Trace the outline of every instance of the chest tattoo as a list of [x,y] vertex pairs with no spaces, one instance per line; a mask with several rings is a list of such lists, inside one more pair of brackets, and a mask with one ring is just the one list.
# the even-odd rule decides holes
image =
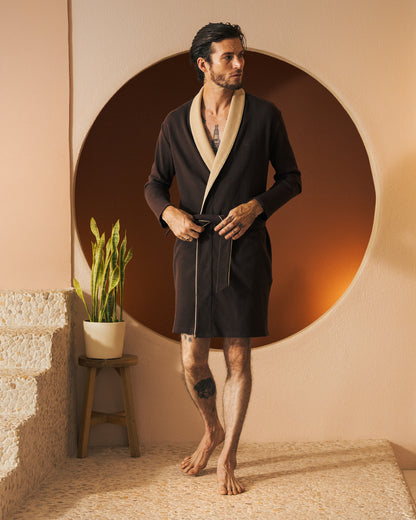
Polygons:
[[211,143],[213,149],[215,153],[217,152],[220,145],[219,128],[218,124],[216,125],[215,126],[214,131]]
[[219,123],[215,123],[214,129],[212,132],[211,128],[213,127],[209,127],[205,118],[202,115],[202,120],[204,124],[206,131],[208,137],[212,148],[215,154],[216,154],[219,148],[221,142],[220,133],[220,127]]

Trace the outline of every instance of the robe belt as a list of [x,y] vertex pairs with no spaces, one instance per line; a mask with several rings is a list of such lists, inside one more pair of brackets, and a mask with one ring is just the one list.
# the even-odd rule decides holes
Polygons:
[[[215,226],[227,217],[222,215],[202,214],[193,215],[194,222],[205,229],[200,236],[210,233],[210,239],[206,240],[202,240],[198,239],[199,245],[199,252],[197,260],[198,263],[206,259],[210,258],[212,262],[212,266],[216,273],[216,288],[215,292],[217,293],[228,287],[230,282],[231,257],[232,249],[232,239],[227,240],[214,231]],[[214,250],[214,240],[216,243],[215,248],[218,252],[216,259],[212,258]]]

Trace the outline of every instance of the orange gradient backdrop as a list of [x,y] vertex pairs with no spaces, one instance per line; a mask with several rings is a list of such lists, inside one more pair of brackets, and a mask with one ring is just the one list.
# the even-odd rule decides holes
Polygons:
[[[248,52],[244,84],[246,91],[274,102],[282,111],[303,179],[303,193],[272,216],[268,223],[273,249],[273,283],[269,312],[270,337],[253,339],[253,346],[269,344],[299,331],[314,321],[332,306],[349,286],[363,258],[372,228],[375,202],[374,186],[367,155],[362,141],[350,117],[330,92],[306,73],[280,60],[254,52]],[[155,145],[162,120],[168,112],[193,97],[200,87],[186,53],[163,61],[140,73],[124,85],[108,102],[98,116],[85,140],[78,162],[75,189],[75,208],[77,229],[83,250],[89,263],[91,255],[89,220],[93,215],[102,231],[109,232],[114,221],[120,218],[122,230],[127,230],[128,242],[134,249],[134,257],[128,268],[126,278],[125,309],[138,321],[165,336],[178,338],[171,333],[174,310],[174,295],[172,269],[172,236],[166,237],[144,200],[143,189],[152,164]]]

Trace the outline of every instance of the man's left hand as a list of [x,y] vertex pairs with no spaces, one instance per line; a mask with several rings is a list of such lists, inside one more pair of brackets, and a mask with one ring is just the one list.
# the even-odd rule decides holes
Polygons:
[[253,199],[247,203],[242,204],[232,209],[224,220],[213,229],[226,239],[231,239],[235,240],[243,236],[252,224],[257,216],[263,212],[263,208],[257,200]]

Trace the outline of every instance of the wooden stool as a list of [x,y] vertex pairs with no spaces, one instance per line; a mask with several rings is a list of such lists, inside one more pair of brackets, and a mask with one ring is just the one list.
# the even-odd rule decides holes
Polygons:
[[[129,368],[137,364],[137,356],[126,354],[120,358],[112,359],[95,359],[84,356],[79,356],[79,365],[89,368],[86,380],[82,413],[79,433],[77,457],[82,458],[87,456],[87,451],[90,427],[99,424],[108,423],[124,425],[127,429],[131,457],[139,457],[140,453],[136,427],[133,403],[133,398]],[[95,384],[96,377],[102,368],[113,368],[117,371],[121,378],[124,406],[125,410],[115,413],[103,413],[92,410]]]

